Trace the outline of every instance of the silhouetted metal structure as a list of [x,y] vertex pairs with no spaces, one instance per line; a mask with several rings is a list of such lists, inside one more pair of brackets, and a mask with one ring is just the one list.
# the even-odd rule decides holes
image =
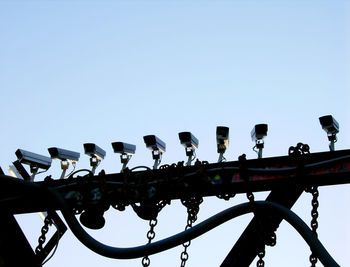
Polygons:
[[[289,156],[254,159],[248,161],[243,154],[238,161],[213,163],[197,161],[193,166],[184,166],[183,162],[176,164],[162,166],[158,169],[142,168],[146,170],[131,169],[125,168],[121,173],[107,174],[102,170],[97,176],[87,170],[81,170],[72,174],[68,179],[53,179],[49,176],[42,182],[28,182],[0,174],[0,210],[1,214],[0,241],[0,259],[4,266],[14,266],[20,252],[22,261],[25,257],[28,266],[40,266],[45,257],[33,251],[12,215],[17,214],[45,211],[54,216],[56,210],[61,210],[69,227],[79,239],[85,234],[77,228],[74,218],[66,213],[80,214],[81,223],[89,223],[91,228],[101,228],[104,224],[103,214],[111,206],[120,211],[124,210],[126,206],[131,205],[140,217],[147,220],[154,219],[163,207],[176,198],[186,202],[213,195],[227,200],[240,192],[249,194],[260,191],[271,191],[266,200],[290,209],[303,192],[309,187],[350,183],[350,150],[345,150],[315,153],[308,153],[300,146],[290,148]],[[223,262],[221,266],[249,266],[266,242],[266,238],[271,236],[285,217],[270,210],[263,217],[258,215],[260,207],[257,203],[254,217]],[[123,252],[94,249],[95,242],[84,236],[81,241],[98,253],[113,258],[130,258],[150,255],[158,250],[153,248],[135,253],[127,249]],[[169,244],[165,242],[165,247],[181,243],[192,238],[194,234],[189,234],[179,241]],[[197,233],[201,227],[213,227],[209,222],[187,231]],[[65,225],[61,223],[56,240],[65,232]],[[55,218],[56,224],[61,219]],[[254,199],[250,202],[254,207]]]

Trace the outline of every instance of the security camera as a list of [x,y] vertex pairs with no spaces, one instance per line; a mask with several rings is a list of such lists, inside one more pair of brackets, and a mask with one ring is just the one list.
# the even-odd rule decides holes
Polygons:
[[180,143],[186,147],[190,147],[197,150],[199,142],[197,138],[190,132],[181,132],[177,135],[179,135]]
[[52,160],[51,158],[34,153],[21,149],[17,149],[17,150],[15,153],[20,163],[29,165],[32,167],[40,168],[46,170],[50,168]]
[[251,132],[251,137],[253,141],[255,141],[264,139],[267,135],[268,129],[268,125],[266,124],[258,124],[256,125],[255,125]]
[[95,144],[91,143],[86,143],[82,146],[84,146],[85,155],[86,154],[91,157],[94,157],[101,161],[102,160],[103,160],[106,154],[105,150],[104,150]]
[[52,159],[56,159],[60,160],[61,164],[62,173],[60,179],[64,179],[66,172],[69,167],[69,163],[72,163],[75,170],[75,165],[77,161],[78,161],[80,157],[80,153],[68,150],[55,147],[50,147],[52,148],[48,148],[49,153]]
[[[258,158],[262,158],[262,154],[264,146],[264,142],[263,140],[267,135],[268,129],[268,125],[266,124],[258,124],[254,126],[251,132],[251,137],[253,142],[254,141],[255,143],[255,147],[254,145],[253,149],[258,155]],[[254,148],[258,148],[258,150],[257,150]]]
[[135,145],[121,142],[113,142],[112,145],[113,149],[115,153],[119,153],[121,154],[120,156],[121,162],[123,165],[121,172],[122,171],[126,168],[126,166],[130,159],[133,154],[135,154],[136,148],[136,146]]
[[229,145],[229,128],[227,127],[221,126],[217,126],[216,132],[217,146],[217,152],[220,153],[224,153],[228,147]]
[[63,161],[73,162],[77,162],[78,161],[80,157],[80,153],[68,150],[55,147],[50,147],[52,148],[48,148],[49,153],[52,159],[57,159]]
[[84,146],[84,150],[86,155],[90,156],[90,165],[92,168],[91,172],[94,174],[96,169],[99,164],[104,158],[106,154],[106,152],[101,148],[95,144],[91,143],[86,143],[82,146]]
[[323,130],[325,130],[328,135],[334,135],[338,133],[339,131],[339,123],[334,119],[332,115],[327,115],[319,118],[319,120]]
[[217,126],[216,131],[217,149],[218,154],[219,152],[219,157],[218,162],[221,162],[226,159],[225,158],[223,155],[228,147],[229,145],[229,128],[224,126]]
[[34,176],[38,173],[38,169],[48,170],[50,168],[52,160],[51,158],[44,156],[31,152],[22,149],[18,149],[15,153],[17,157],[20,164],[25,164],[30,166],[30,170],[32,174],[30,178],[30,181],[34,181]]
[[156,136],[154,135],[148,135],[143,137],[146,147],[152,150],[152,156],[155,161],[153,168],[153,169],[157,169],[157,168],[161,161],[161,157],[162,155],[166,150],[166,146],[165,142],[164,142]]
[[154,135],[146,135],[148,136],[144,136],[143,138],[147,148],[148,148],[152,150],[157,150],[162,153],[164,153],[166,150],[166,146],[165,142],[164,142],[156,136]]
[[113,148],[115,153],[117,153],[131,155],[135,154],[136,148],[136,146],[135,145],[121,142],[113,142],[112,145]]
[[192,161],[194,160],[195,156],[193,156],[195,151],[198,147],[199,142],[197,138],[190,132],[181,132],[177,135],[179,135],[180,143],[184,146],[186,151],[186,155],[188,156],[188,161],[186,165],[189,166],[190,166]]
[[329,147],[331,151],[334,151],[335,149],[335,143],[337,140],[336,134],[339,132],[339,123],[334,119],[332,115],[327,115],[319,118],[320,123],[322,127],[322,129],[326,131],[330,143]]

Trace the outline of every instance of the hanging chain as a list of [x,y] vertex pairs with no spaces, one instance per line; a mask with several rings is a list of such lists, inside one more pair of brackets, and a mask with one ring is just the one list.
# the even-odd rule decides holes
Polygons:
[[[310,223],[312,231],[316,236],[317,238],[318,234],[317,233],[318,223],[317,218],[318,220],[318,209],[319,205],[318,198],[319,194],[318,187],[316,186],[312,186],[312,187],[306,190],[306,191],[311,193],[312,194],[312,198],[311,205],[312,203],[311,218],[312,216],[311,225]],[[312,252],[309,258],[311,265],[311,267],[315,267],[318,260],[314,253]]]
[[163,200],[159,201],[156,205],[158,210],[158,214],[166,205],[170,205],[171,201],[169,200]]
[[252,192],[247,192],[246,194],[247,198],[251,204],[255,204],[254,203],[255,198]]
[[220,199],[223,199],[227,201],[234,197],[235,197],[236,194],[234,193],[227,193],[223,194],[219,194],[216,196]]
[[[150,244],[155,237],[155,233],[154,229],[158,222],[157,220],[157,216],[160,211],[167,205],[170,204],[170,200],[161,200],[161,201],[155,204],[154,209],[152,207],[152,211],[151,218],[149,221],[150,230],[147,232],[148,244]],[[142,258],[142,266],[146,267],[150,265],[150,260],[148,256],[149,255],[147,255]],[[134,207],[133,207],[134,209],[136,208]],[[141,208],[140,211],[142,211]],[[147,215],[148,217],[150,216],[148,215]],[[140,207],[135,207],[138,208]],[[138,214],[140,217],[139,213]]]
[[[151,219],[149,222],[150,229],[147,233],[148,243],[149,245],[154,238],[155,238],[155,234],[154,229],[157,224],[157,219],[155,218],[156,219]],[[144,256],[142,260],[142,266],[145,267],[149,266],[150,264],[150,260],[148,256]]]
[[[199,205],[203,202],[203,198],[201,197],[192,197],[187,199],[181,200],[182,204],[187,208],[187,215],[188,213],[187,220],[187,224],[185,228],[185,230],[187,230],[192,227],[193,223],[197,220],[197,215],[199,211]],[[181,262],[181,267],[184,267],[189,257],[187,250],[191,243],[191,241],[190,240],[182,244],[184,248],[180,256]]]
[[258,254],[259,260],[257,262],[257,267],[264,267],[265,265],[263,258],[264,258],[265,254],[265,249],[262,249]]
[[50,216],[46,216],[46,218],[44,220],[44,225],[41,229],[41,234],[38,239],[38,245],[35,250],[36,255],[37,254],[40,254],[42,252],[44,243],[45,243],[46,239],[46,234],[47,234],[49,229],[49,225],[52,223],[50,218],[48,217]]

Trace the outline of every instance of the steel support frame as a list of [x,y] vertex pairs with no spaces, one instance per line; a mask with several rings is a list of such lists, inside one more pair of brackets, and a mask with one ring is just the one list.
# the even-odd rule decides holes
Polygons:
[[0,210],[1,215],[0,226],[0,252],[0,266],[8,267],[13,266],[23,266],[23,262],[25,262],[25,266],[32,267],[40,267],[42,266],[39,259],[36,256],[33,250],[13,215],[3,210]]
[[[275,232],[282,221],[282,218],[271,215],[269,216],[259,217],[258,219],[255,215],[242,234],[221,265],[221,267],[248,267],[256,257],[262,245],[261,237],[268,233]],[[303,192],[304,189],[299,186],[292,187],[288,186],[289,187],[272,190],[266,199],[266,201],[274,202],[282,205],[291,210],[292,207]]]
[[[28,262],[28,266],[40,266],[31,248],[12,214],[33,212],[37,211],[54,210],[57,208],[53,202],[45,196],[38,197],[34,194],[29,195],[22,189],[18,189],[15,183],[8,181],[2,180],[0,176],[0,192],[3,197],[8,199],[7,203],[0,204],[0,209],[5,215],[1,221],[0,230],[5,233],[1,235],[0,244],[3,251],[11,250],[13,253],[1,253],[0,260],[7,261],[14,256],[17,252],[25,255]],[[325,173],[317,173],[317,175],[304,175],[300,172],[297,177],[270,179],[260,179],[232,184],[229,190],[235,193],[241,193],[251,191],[271,191],[266,200],[280,204],[290,209],[301,195],[305,188],[310,185],[325,185],[350,183],[350,178],[349,165],[347,165],[345,170],[341,170],[338,174],[335,170],[328,169]],[[249,266],[256,256],[261,243],[260,234],[257,234],[257,229],[263,229],[263,233],[269,233],[277,229],[283,219],[272,214],[263,218],[254,217],[223,262],[221,266],[225,267],[230,266],[238,266],[240,267]],[[43,186],[68,188],[72,188],[77,191],[82,190],[87,186],[89,188],[90,183],[101,184],[105,185],[108,180],[112,182],[112,187],[116,189],[123,187],[122,183],[125,178],[124,173],[107,175],[105,174],[80,179],[62,180],[52,180],[47,183],[43,182]],[[279,157],[277,158],[271,158],[255,160],[248,160],[246,165],[261,168],[268,166],[274,166],[278,163],[283,166],[288,166],[301,163],[287,157]],[[350,154],[350,150],[333,152],[325,152],[308,155],[303,163],[312,163],[336,157],[347,156]],[[196,193],[205,196],[217,195],[218,190],[227,189],[226,185],[212,185],[205,184],[198,188],[194,182],[193,187]],[[177,195],[180,191],[170,187],[165,189],[163,185],[158,192],[164,192],[164,189],[171,190],[165,194],[170,193],[172,199],[180,198],[186,194],[191,194],[191,190],[181,191],[181,195]],[[175,174],[187,170],[191,172],[196,171],[196,167],[185,168],[181,169],[175,169]],[[204,176],[205,172],[198,171],[198,177],[192,177],[193,181],[200,181]],[[164,171],[157,170],[153,173],[157,179],[164,176]],[[224,166],[240,166],[240,162],[232,162]],[[210,164],[220,172],[222,164]],[[160,194],[158,198],[162,199],[164,195]],[[11,249],[5,246],[9,242]],[[66,193],[69,191],[62,190],[61,193]],[[142,171],[135,174],[140,175]],[[349,158],[345,161],[349,163]],[[172,177],[167,177],[170,181]]]

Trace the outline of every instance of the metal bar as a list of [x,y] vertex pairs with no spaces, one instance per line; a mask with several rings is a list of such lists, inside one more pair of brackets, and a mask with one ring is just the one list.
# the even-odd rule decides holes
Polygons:
[[67,228],[63,221],[61,219],[56,212],[52,211],[54,212],[49,212],[49,214],[57,227],[57,230],[46,244],[41,251],[37,256],[39,261],[43,262],[49,254],[54,248],[62,237],[65,232],[66,232]]
[[25,266],[32,267],[42,267],[38,260],[29,243],[18,224],[13,215],[10,214],[5,211],[1,210],[0,231],[0,265],[4,267],[23,266],[23,262],[25,262]]
[[[183,186],[170,185],[168,186],[162,185],[158,186],[154,184],[153,187],[158,194],[150,200],[157,201],[164,199],[176,199],[188,197],[194,194],[198,196],[213,196],[228,193],[244,193],[248,191],[256,192],[261,191],[282,191],[286,188],[290,188],[296,185],[304,188],[310,185],[316,185],[318,186],[350,183],[350,172],[334,174],[326,174],[314,176],[306,176],[302,179],[294,177],[281,179],[269,180],[261,180],[241,182],[236,185],[209,185],[197,184],[197,187],[189,187],[184,190]],[[0,208],[8,210],[12,214],[28,213],[52,210],[58,210],[57,204],[50,199],[47,195],[41,195],[19,188],[14,185],[10,185],[1,177],[8,177],[0,175]],[[113,192],[118,192],[114,195],[110,195],[105,201],[110,201],[115,203],[119,201],[129,204],[139,202],[146,194],[149,187],[140,188],[136,192],[140,195],[129,196],[126,194],[120,193],[124,185],[109,185],[107,182],[106,190]],[[75,192],[87,195],[92,191],[92,188],[99,188],[98,182],[92,182],[92,184],[69,186],[63,190],[61,187],[58,191],[64,195],[70,192]],[[71,199],[72,208],[77,207],[84,209],[85,205],[78,206],[79,200]]]
[[30,181],[30,177],[31,177],[21,163],[17,160],[13,162],[13,164],[17,170],[23,178],[24,180],[29,181]]
[[[72,179],[47,179],[43,182],[36,182],[43,187],[48,187],[58,190],[62,195],[69,196],[69,201],[72,208],[83,209],[88,206],[94,192],[109,192],[105,198],[101,198],[102,203],[107,205],[120,203],[126,205],[143,201],[154,202],[162,200],[180,199],[186,197],[190,197],[194,195],[203,197],[227,194],[277,190],[277,191],[296,186],[303,188],[312,185],[320,186],[350,183],[350,150],[318,153],[303,156],[303,164],[290,157],[278,157],[246,161],[246,169],[242,170],[239,162],[229,162],[209,164],[198,164],[186,167],[180,165],[163,169],[132,172],[126,170],[122,173],[110,174],[101,173],[95,176],[89,175]],[[0,175],[0,208],[6,209],[13,214],[55,210],[59,207],[46,195],[40,194],[24,187],[18,186],[20,182],[13,178]],[[303,176],[299,175],[302,170]]]
[[[272,231],[276,231],[283,218],[274,216],[273,217],[265,216],[262,218],[257,218],[255,215],[249,224],[227,256],[221,265],[221,267],[242,267],[249,266],[257,255],[261,246],[261,236]],[[290,187],[272,190],[266,200],[267,201],[274,202],[282,205],[289,209],[291,208],[303,192],[303,189],[298,186]]]

